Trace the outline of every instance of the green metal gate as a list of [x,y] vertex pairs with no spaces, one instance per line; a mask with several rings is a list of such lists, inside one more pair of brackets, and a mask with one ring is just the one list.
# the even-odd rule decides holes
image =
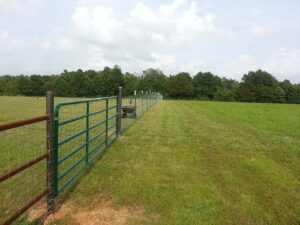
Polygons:
[[93,162],[102,154],[117,137],[120,122],[119,105],[118,96],[112,96],[110,97],[98,98],[94,99],[75,101],[70,101],[57,104],[55,108],[55,122],[54,126],[55,132],[55,141],[54,162],[55,168],[54,183],[55,195],[57,195],[61,192]]

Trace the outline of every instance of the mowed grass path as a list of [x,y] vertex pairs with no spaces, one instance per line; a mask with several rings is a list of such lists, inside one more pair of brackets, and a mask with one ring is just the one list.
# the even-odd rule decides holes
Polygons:
[[[70,201],[76,206],[78,211],[85,209],[93,209],[109,199],[115,208],[124,207],[143,207],[145,211],[143,218],[127,220],[129,224],[192,225],[193,224],[273,224],[300,224],[300,105],[292,105],[203,102],[197,101],[164,101],[157,104],[131,127],[123,135],[109,150],[106,154],[93,165],[65,196],[66,201]],[[53,224],[75,224],[69,214]]]

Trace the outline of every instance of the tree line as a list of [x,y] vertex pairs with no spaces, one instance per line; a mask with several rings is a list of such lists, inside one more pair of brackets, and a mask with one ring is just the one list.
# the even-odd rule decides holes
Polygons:
[[6,75],[0,76],[0,95],[43,96],[47,90],[53,90],[56,96],[73,97],[89,97],[117,95],[119,85],[123,87],[123,94],[126,96],[132,95],[134,90],[141,91],[159,91],[165,98],[180,99],[198,99],[203,100],[226,101],[258,102],[283,103],[300,103],[300,84],[292,84],[289,80],[279,81],[273,76],[267,72],[261,70],[251,71],[244,75],[240,82],[215,75],[209,72],[200,72],[192,76],[188,73],[182,72],[175,75],[166,76],[161,70],[151,68],[146,70],[140,75],[129,73],[123,73],[119,66],[115,66],[111,68],[107,67],[100,71],[90,70],[84,71],[80,69],[76,71],[70,71],[64,70],[60,75],[45,75],[47,76],[36,75],[26,76],[22,75],[14,76]]

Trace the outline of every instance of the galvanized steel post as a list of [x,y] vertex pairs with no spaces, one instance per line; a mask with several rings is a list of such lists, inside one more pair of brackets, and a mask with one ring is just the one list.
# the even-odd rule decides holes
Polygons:
[[47,141],[46,139],[47,147],[47,155],[48,153],[47,162],[47,184],[48,188],[47,201],[47,213],[49,214],[53,212],[54,210],[54,174],[55,169],[54,160],[54,95],[53,91],[48,91],[46,94],[46,112],[48,116],[48,119],[46,124],[47,136]]

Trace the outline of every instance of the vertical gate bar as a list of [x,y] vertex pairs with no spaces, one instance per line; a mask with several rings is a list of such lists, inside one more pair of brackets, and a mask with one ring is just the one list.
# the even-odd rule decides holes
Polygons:
[[105,129],[106,131],[105,136],[106,134],[105,139],[105,149],[107,149],[108,145],[108,107],[109,107],[108,103],[108,99],[106,99],[106,118]]
[[47,184],[48,188],[47,201],[47,213],[48,215],[54,211],[54,176],[55,172],[54,155],[54,134],[55,136],[54,129],[54,95],[53,91],[49,91],[47,92],[46,93],[46,112],[49,118],[48,119],[46,123],[47,135],[47,141],[46,139],[47,147],[47,151],[48,155],[47,160]]
[[59,147],[58,143],[59,135],[59,112],[60,108],[56,106],[55,108],[54,123],[54,196],[57,196],[58,194],[58,152]]
[[117,100],[117,122],[116,120],[117,124],[117,136],[121,136],[121,128],[122,130],[121,123],[121,118],[122,102],[122,87],[119,87],[119,92]]
[[153,104],[153,92],[151,90],[151,107]]
[[142,89],[142,96],[141,94],[142,102],[142,115],[144,113],[143,104],[143,94],[144,96],[143,91]]
[[136,91],[135,89],[134,94],[135,108],[135,119],[137,119],[137,104],[136,99],[137,93],[136,95]]
[[89,158],[88,159],[89,151],[89,121],[90,117],[89,119],[90,104],[89,103],[91,102],[87,101],[86,108],[86,157],[85,155],[86,159],[86,165],[88,164]]
[[148,96],[148,91],[146,91],[145,100],[146,98],[146,112],[148,109],[148,98],[147,94]]

